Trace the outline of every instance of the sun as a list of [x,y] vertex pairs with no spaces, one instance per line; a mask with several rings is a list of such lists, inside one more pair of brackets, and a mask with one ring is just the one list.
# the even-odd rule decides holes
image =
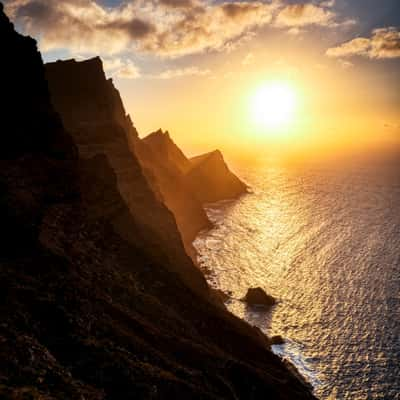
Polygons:
[[257,89],[251,100],[251,110],[254,121],[263,128],[275,129],[282,128],[290,124],[293,119],[297,104],[297,98],[295,90],[288,83],[282,82],[270,82],[272,83],[265,84]]

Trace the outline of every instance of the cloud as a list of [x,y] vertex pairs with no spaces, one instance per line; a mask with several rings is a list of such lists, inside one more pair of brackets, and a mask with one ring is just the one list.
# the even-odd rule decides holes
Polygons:
[[341,45],[337,47],[331,48],[326,51],[326,54],[331,57],[344,57],[354,55],[367,55],[370,48],[370,39],[364,38],[357,38],[350,41],[346,42]]
[[338,22],[338,15],[333,11],[334,1],[330,0],[289,5],[282,0],[254,1],[249,0],[229,1],[199,0],[148,0],[122,1],[119,5],[107,6],[99,0],[5,0],[6,10],[20,29],[26,33],[38,38],[40,49],[44,52],[55,50],[66,50],[71,55],[82,54],[88,56],[94,55],[124,57],[133,53],[146,53],[160,57],[173,58],[210,51],[232,51],[254,37],[258,29],[267,25],[287,28],[290,34],[299,34],[311,25],[332,27],[350,23],[353,21]]
[[151,53],[158,56],[175,57],[212,50],[224,50],[228,51],[250,36],[255,29],[269,23],[276,8],[275,0],[271,3],[256,1],[244,1],[216,3],[198,0],[140,0],[125,2],[115,7],[107,7],[94,0],[5,0],[6,10],[23,31],[38,38],[41,50],[46,51],[58,49],[65,49],[74,54],[117,54],[130,51]]
[[191,0],[159,0],[159,3],[164,5],[166,6],[180,8],[188,8],[193,6],[194,4],[195,3]]
[[312,2],[290,4],[282,8],[277,15],[275,19],[275,26],[280,27],[285,27],[290,28],[288,33],[296,35],[302,32],[304,27],[313,25],[333,28],[339,26],[352,25],[356,23],[354,20],[346,19],[348,20],[339,21],[338,14],[330,9],[335,5],[335,1],[332,0],[328,1],[324,1],[318,5],[311,3]]
[[57,49],[68,49],[71,53],[98,54],[113,54],[123,51],[132,41],[143,40],[145,36],[153,32],[155,28],[149,21],[129,13],[126,6],[121,6],[111,10],[111,11],[91,0],[9,0],[5,3],[6,11],[10,13],[14,20],[23,31],[38,38],[41,50],[46,51]]
[[309,3],[301,3],[297,4],[292,4],[285,7],[280,11],[276,19],[276,25],[282,27],[302,27],[313,24],[317,25],[328,26],[334,23],[336,15],[335,13],[325,8]]
[[327,0],[325,1],[324,1],[320,4],[322,7],[326,7],[331,8],[335,6],[336,1],[334,0]]
[[173,57],[202,52],[210,50],[229,51],[235,48],[238,43],[242,43],[244,39],[251,37],[252,31],[270,22],[273,14],[274,5],[256,1],[250,2],[242,1],[234,3],[204,3],[200,6],[188,9],[173,16],[169,14],[171,23],[161,28],[158,34],[143,42],[143,49],[160,55]]
[[105,58],[103,61],[103,65],[106,73],[114,77],[122,78],[127,79],[136,79],[141,77],[140,69],[130,60],[124,60],[120,58]]
[[341,57],[339,58],[354,56],[361,56],[373,59],[381,59],[400,58],[400,32],[398,28],[392,27],[388,27],[386,28],[381,28],[373,30],[371,35],[369,38],[359,37],[343,43],[339,46],[328,49],[326,53],[329,57]]
[[393,130],[393,129],[395,130],[400,129],[400,124],[391,122],[386,122],[383,124],[384,128]]
[[354,64],[351,62],[347,60],[345,60],[339,59],[339,64],[342,69],[348,69],[354,67]]
[[287,33],[290,35],[296,36],[301,34],[303,31],[303,30],[297,27],[293,27],[289,29],[288,29]]
[[103,59],[103,66],[108,76],[127,79],[135,79],[139,78],[168,80],[169,79],[179,78],[187,76],[207,76],[211,74],[210,69],[201,69],[195,66],[173,69],[168,69],[157,74],[142,74],[138,66],[137,66],[130,60],[117,57],[111,58],[108,57]]
[[205,76],[210,75],[211,71],[208,69],[200,69],[197,67],[186,67],[188,68],[176,69],[169,69],[160,73],[161,74],[149,76],[150,78],[168,80],[166,79],[170,79],[177,78],[187,76]]

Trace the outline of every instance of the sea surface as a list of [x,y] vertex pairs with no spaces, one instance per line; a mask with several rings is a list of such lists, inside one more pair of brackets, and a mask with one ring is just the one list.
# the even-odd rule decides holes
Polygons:
[[[232,294],[232,299],[227,302],[229,310],[271,335],[281,334],[287,342],[283,345],[273,347],[274,352],[291,361],[313,386],[315,394],[321,399],[400,399],[400,155],[392,153],[384,156],[360,157],[322,163],[287,164],[274,160],[266,160],[256,166],[242,168],[236,171],[252,188],[252,192],[234,201],[221,202],[207,207],[207,213],[216,226],[212,230],[201,233],[194,243],[199,253],[199,264],[213,271],[207,280],[214,286]],[[249,287],[259,286],[278,299],[278,304],[269,312],[249,308],[239,301]]]

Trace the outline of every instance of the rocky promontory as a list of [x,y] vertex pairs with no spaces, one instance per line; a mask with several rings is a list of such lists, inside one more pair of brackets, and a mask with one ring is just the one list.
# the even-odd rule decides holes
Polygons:
[[167,206],[174,214],[186,248],[189,253],[193,254],[192,243],[199,231],[212,226],[206,215],[203,207],[205,203],[235,198],[246,192],[246,185],[239,180],[229,169],[219,151],[209,153],[189,159],[175,143],[168,132],[163,132],[161,129],[148,135],[136,144],[138,157],[144,167],[152,171]]
[[218,150],[194,157],[190,159],[191,167],[186,175],[186,179],[192,190],[196,195],[198,199],[204,203],[214,202],[227,199],[231,199],[239,196],[247,191],[247,186],[234,174],[230,170],[225,162],[222,153]]

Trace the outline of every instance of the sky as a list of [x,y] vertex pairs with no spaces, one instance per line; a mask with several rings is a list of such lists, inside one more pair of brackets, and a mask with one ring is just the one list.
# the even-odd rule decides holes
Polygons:
[[[83,59],[101,55],[107,76],[112,78],[121,93],[125,106],[141,136],[161,128],[169,131],[177,143],[189,154],[219,148],[233,155],[273,152],[323,153],[327,151],[400,145],[400,0],[307,0],[230,1],[184,0],[5,0],[6,11],[21,33],[33,35],[37,40],[45,62],[68,58]],[[255,101],[263,90],[271,85],[288,90],[295,98],[295,105],[281,125],[260,124],[255,112]],[[265,97],[265,114],[281,105],[267,92]],[[283,95],[283,106],[287,100]]]

